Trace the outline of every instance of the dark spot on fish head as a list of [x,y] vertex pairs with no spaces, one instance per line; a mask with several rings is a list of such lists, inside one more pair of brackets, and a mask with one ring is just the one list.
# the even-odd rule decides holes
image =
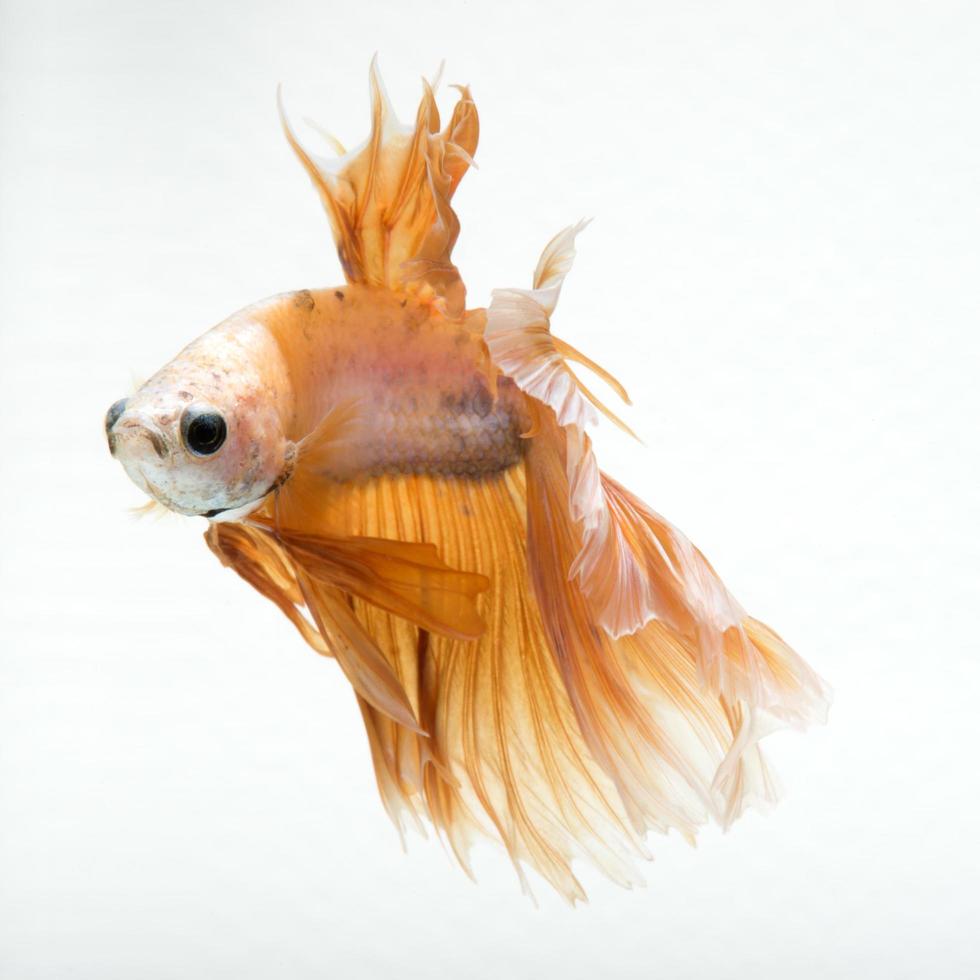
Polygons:
[[293,304],[296,308],[310,311],[314,310],[315,302],[312,295],[309,290],[302,290],[294,294],[293,300]]
[[335,290],[334,294],[337,299],[342,302],[344,300],[345,296],[342,290]]
[[183,401],[192,401],[194,397],[192,393],[185,390],[179,390],[177,396]]

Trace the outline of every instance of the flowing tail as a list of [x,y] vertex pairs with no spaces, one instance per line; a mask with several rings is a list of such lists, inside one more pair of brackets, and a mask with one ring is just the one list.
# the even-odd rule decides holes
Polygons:
[[580,381],[567,363],[573,359],[598,371],[627,402],[625,391],[611,376],[552,334],[549,323],[575,254],[575,239],[584,224],[566,228],[548,244],[537,267],[532,290],[496,290],[488,312],[485,334],[492,361],[529,395],[536,418],[537,443],[546,442],[554,448],[546,463],[541,453],[529,455],[529,466],[549,469],[538,485],[554,487],[563,475],[567,494],[567,518],[580,530],[581,542],[566,574],[588,600],[596,622],[613,638],[634,634],[653,619],[671,628],[694,646],[701,684],[709,694],[766,711],[786,723],[802,726],[824,716],[828,693],[819,678],[770,628],[748,616],[721,581],[703,554],[677,529],[599,469],[586,428],[597,421],[595,408],[626,428]]

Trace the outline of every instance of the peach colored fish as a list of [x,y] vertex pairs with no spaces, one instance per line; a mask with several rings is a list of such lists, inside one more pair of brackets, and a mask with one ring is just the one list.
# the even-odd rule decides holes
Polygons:
[[585,857],[623,885],[640,881],[631,859],[647,856],[646,832],[674,828],[689,840],[709,818],[728,826],[750,802],[769,802],[775,793],[757,741],[776,726],[802,726],[825,715],[827,689],[809,667],[769,628],[746,614],[699,552],[678,530],[599,469],[588,432],[602,413],[622,425],[570,367],[581,364],[627,398],[614,378],[552,333],[552,320],[582,225],[567,228],[546,245],[529,287],[495,290],[488,309],[466,309],[464,284],[450,257],[460,224],[449,203],[478,146],[478,116],[465,86],[444,129],[428,83],[413,125],[398,123],[372,64],[372,126],[367,142],[328,161],[303,149],[283,115],[284,130],[327,210],[347,282],[342,286],[283,294],[247,307],[194,341],[131,397],[113,404],[105,420],[110,449],[139,488],[176,513],[208,517],[207,544],[219,559],[280,608],[314,651],[337,660],[359,699],[383,803],[399,828],[426,819],[438,828],[467,872],[470,843],[481,834],[502,842],[526,886],[525,867],[533,868],[570,901],[584,897],[572,860]]

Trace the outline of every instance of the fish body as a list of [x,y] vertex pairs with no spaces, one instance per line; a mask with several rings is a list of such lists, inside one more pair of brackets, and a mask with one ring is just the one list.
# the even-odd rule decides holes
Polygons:
[[647,856],[645,833],[675,829],[690,839],[708,818],[728,825],[751,803],[771,802],[775,789],[757,743],[773,728],[821,719],[828,701],[825,684],[774,631],[746,614],[687,537],[599,468],[589,432],[601,414],[630,430],[582,381],[573,364],[595,373],[625,400],[625,391],[603,368],[556,336],[551,325],[582,225],[567,228],[546,245],[528,288],[497,289],[488,308],[467,309],[462,279],[450,257],[460,225],[449,203],[476,150],[479,122],[466,87],[444,129],[428,83],[413,126],[398,124],[372,65],[372,129],[365,144],[328,162],[306,151],[284,118],[285,132],[327,209],[347,283],[284,294],[244,308],[188,346],[135,394],[114,404],[105,419],[110,449],[137,485],[175,512],[208,518],[207,544],[220,560],[281,609],[313,650],[335,659],[354,689],[366,728],[382,800],[396,824],[432,822],[467,871],[471,841],[483,835],[503,843],[524,883],[530,866],[571,901],[585,897],[571,864],[584,857],[625,885],[640,880],[631,859]]
[[494,388],[482,334],[484,316],[477,314],[459,322],[448,319],[430,304],[392,292],[356,286],[303,292],[284,298],[288,313],[267,318],[285,358],[298,400],[291,433],[298,439],[338,404],[361,402],[365,408],[356,464],[348,460],[343,469],[349,476],[393,472],[475,476],[515,465],[522,453],[521,431],[527,417],[520,391],[508,379]]

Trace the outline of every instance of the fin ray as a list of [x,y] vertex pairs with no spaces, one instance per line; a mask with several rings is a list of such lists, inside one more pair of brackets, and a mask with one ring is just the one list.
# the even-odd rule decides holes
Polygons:
[[470,875],[469,848],[478,836],[489,836],[504,845],[526,890],[532,886],[524,868],[533,868],[573,903],[585,896],[571,863],[583,856],[624,886],[641,882],[633,861],[650,856],[642,838],[645,831],[675,828],[690,841],[706,818],[730,821],[752,800],[765,804],[776,792],[755,743],[762,731],[755,709],[741,701],[730,703],[702,688],[695,643],[659,620],[616,640],[599,628],[591,606],[568,575],[581,544],[582,529],[572,516],[559,427],[545,417],[525,464],[483,481],[449,481],[423,475],[388,476],[369,481],[338,484],[305,519],[321,536],[392,540],[436,548],[441,560],[453,569],[481,569],[493,587],[474,596],[486,631],[470,642],[431,632],[367,599],[352,595],[350,609],[399,682],[425,736],[360,697],[379,787],[387,810],[400,829],[429,820]]
[[569,365],[573,360],[594,372],[628,405],[630,400],[625,388],[609,372],[571,345],[551,333],[551,321],[564,281],[575,257],[575,238],[588,222],[580,222],[563,230],[545,247],[534,274],[532,289],[495,289],[488,309],[484,336],[492,361],[501,372],[512,379],[525,393],[554,409],[560,424],[584,427],[598,423],[596,409],[630,436],[636,437],[631,428],[584,385]]
[[459,222],[449,202],[471,162],[479,137],[478,115],[468,88],[462,85],[450,122],[442,132],[433,87],[423,79],[423,95],[412,127],[400,126],[388,98],[374,58],[369,75],[371,98],[371,130],[367,142],[334,160],[324,160],[306,151],[288,121],[279,92],[279,111],[285,137],[314,184],[329,217],[342,266],[348,281],[398,290],[430,288],[445,315],[460,318],[465,308],[465,287],[450,258],[459,230]]

